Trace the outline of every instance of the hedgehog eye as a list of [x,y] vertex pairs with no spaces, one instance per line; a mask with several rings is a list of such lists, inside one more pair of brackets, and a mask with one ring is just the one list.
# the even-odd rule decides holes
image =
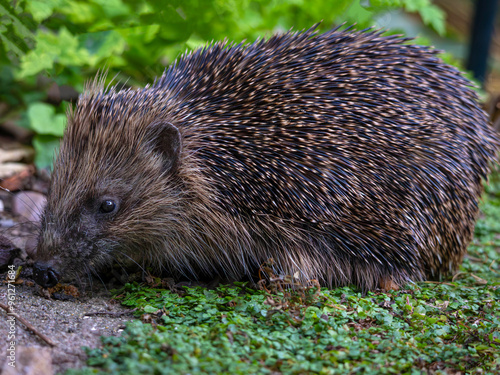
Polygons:
[[114,212],[116,209],[117,207],[116,202],[110,199],[105,199],[101,204],[99,208],[100,213],[107,214]]

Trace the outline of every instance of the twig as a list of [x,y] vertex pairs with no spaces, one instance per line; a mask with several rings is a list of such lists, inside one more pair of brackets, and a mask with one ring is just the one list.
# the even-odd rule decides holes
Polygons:
[[452,282],[454,282],[458,276],[460,276],[466,273],[464,272],[457,272],[452,278]]
[[117,317],[135,312],[137,309],[138,308],[133,308],[135,309],[119,312],[111,312],[101,311],[85,313],[84,316],[98,316],[100,315]]
[[57,346],[52,340],[42,333],[38,331],[35,327],[24,318],[15,313],[6,305],[2,303],[0,303],[0,308],[4,309],[9,315],[13,316],[21,322],[29,330],[39,337],[49,345],[53,347]]
[[494,272],[494,273],[498,274],[498,271],[497,271],[492,268],[496,261],[497,260],[493,260],[489,266],[490,271]]
[[457,285],[450,283],[446,282],[434,281],[423,281],[423,283],[431,284],[442,285],[446,285],[454,287],[457,287]]
[[[423,281],[422,283],[430,284],[443,285],[451,286],[457,288],[455,287],[459,287],[458,286],[454,284],[446,282],[434,281]],[[460,288],[473,289],[475,289],[471,287],[461,286],[460,287]]]

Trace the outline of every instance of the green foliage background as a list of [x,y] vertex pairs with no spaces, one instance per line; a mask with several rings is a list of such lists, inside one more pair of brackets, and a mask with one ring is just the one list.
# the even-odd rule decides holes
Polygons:
[[0,0],[0,102],[7,103],[8,109],[0,120],[14,119],[17,124],[29,128],[36,133],[32,143],[37,151],[36,164],[41,168],[51,164],[54,149],[63,133],[68,102],[52,103],[47,101],[47,90],[54,82],[58,85],[69,85],[81,93],[85,81],[90,79],[101,69],[109,70],[108,76],[133,86],[144,85],[158,75],[181,54],[212,41],[226,39],[237,42],[246,40],[250,42],[278,31],[306,29],[321,21],[319,32],[344,23],[360,28],[371,27],[376,16],[391,9],[399,8],[418,13],[426,24],[440,34],[445,32],[444,13],[428,0],[175,0],[32,0],[16,1]]

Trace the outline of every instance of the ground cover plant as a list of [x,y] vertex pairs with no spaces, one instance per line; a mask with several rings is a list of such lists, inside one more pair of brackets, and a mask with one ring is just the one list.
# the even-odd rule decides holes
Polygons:
[[103,373],[138,374],[192,374],[215,373],[240,374],[260,373],[279,374],[355,374],[410,374],[429,373],[436,374],[475,373],[494,374],[500,371],[500,232],[500,185],[496,180],[488,187],[473,243],[459,272],[451,279],[440,282],[425,282],[407,285],[399,291],[363,293],[350,287],[319,290],[314,284],[296,292],[256,290],[247,288],[244,284],[221,286],[212,290],[204,288],[185,288],[180,295],[171,291],[132,284],[126,286],[115,296],[125,305],[135,309],[142,319],[128,325],[121,337],[102,337],[103,348],[87,349],[89,368],[68,371],[67,375]]

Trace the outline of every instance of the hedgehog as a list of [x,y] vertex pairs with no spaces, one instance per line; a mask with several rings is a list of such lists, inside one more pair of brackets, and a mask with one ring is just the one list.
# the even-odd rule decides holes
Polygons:
[[233,281],[255,276],[256,269],[271,258],[277,274],[292,275],[304,282],[314,279],[328,287],[353,285],[369,291],[388,284],[396,288],[406,283],[445,277],[458,268],[472,239],[483,183],[495,162],[499,143],[469,81],[455,68],[442,62],[435,49],[408,43],[410,39],[399,36],[384,36],[380,30],[333,30],[320,35],[315,28],[300,32],[291,31],[249,44],[214,43],[182,56],[150,85],[140,89],[105,87],[102,75],[87,85],[75,108],[68,113],[68,124],[53,169],[46,207],[41,219],[34,269],[35,281],[46,288],[65,278],[79,278],[84,272],[98,272],[122,256],[177,277],[195,280],[220,277]]

